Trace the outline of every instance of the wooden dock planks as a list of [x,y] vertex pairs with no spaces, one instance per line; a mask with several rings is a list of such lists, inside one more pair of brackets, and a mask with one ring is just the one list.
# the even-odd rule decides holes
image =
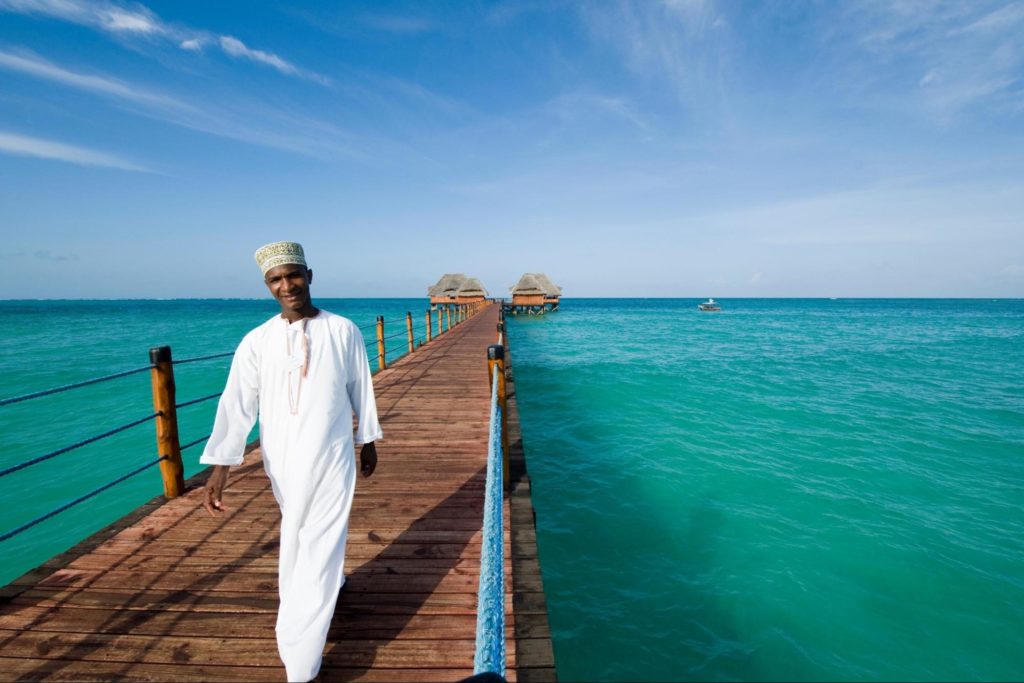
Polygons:
[[[232,474],[225,499],[230,511],[215,520],[198,507],[203,474],[192,479],[187,495],[161,505],[158,499],[13,582],[0,593],[0,680],[284,681],[276,645],[278,512],[256,448]],[[346,565],[347,582],[331,626],[320,680],[455,681],[472,674],[490,399],[485,348],[495,341],[498,307],[493,305],[375,376],[377,403],[386,438],[378,444],[379,467],[370,479],[359,478],[352,515]],[[529,495],[517,425],[512,453],[519,458],[512,491],[505,503],[508,663],[509,680],[554,680],[555,673],[531,511],[522,507]]]

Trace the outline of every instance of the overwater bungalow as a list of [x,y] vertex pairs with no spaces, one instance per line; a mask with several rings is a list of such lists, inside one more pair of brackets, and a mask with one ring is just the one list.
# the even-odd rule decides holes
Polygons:
[[428,295],[432,306],[473,303],[483,301],[487,298],[488,294],[479,279],[460,273],[447,273],[442,276],[435,285],[428,287]]
[[480,302],[485,300],[488,294],[479,279],[472,277],[467,277],[456,292],[456,303],[460,304]]
[[553,283],[547,275],[543,273],[533,273],[534,276],[545,293],[544,303],[550,306],[551,310],[557,310],[559,303],[562,289]]
[[459,290],[469,278],[465,274],[459,273],[445,273],[438,281],[435,285],[428,287],[428,294],[431,305],[436,305],[455,304],[457,300]]
[[561,294],[561,288],[554,284],[545,273],[525,273],[516,284],[510,288],[512,295],[512,302],[508,309],[511,313],[516,314],[523,312],[531,315],[542,314],[549,310],[557,310]]

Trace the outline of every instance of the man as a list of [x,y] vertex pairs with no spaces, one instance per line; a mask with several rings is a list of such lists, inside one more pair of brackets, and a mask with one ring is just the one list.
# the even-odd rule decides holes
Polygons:
[[[215,466],[204,490],[204,506],[214,516],[227,509],[221,500],[230,465],[240,465],[247,438],[258,415],[264,465],[282,514],[279,571],[280,605],[276,628],[279,651],[290,681],[307,681],[316,677],[338,593],[344,582],[343,565],[349,518],[355,486],[355,444],[362,444],[360,459],[362,476],[371,476],[378,462],[374,442],[383,436],[378,423],[371,376],[362,334],[350,320],[316,308],[309,296],[313,273],[307,266],[302,247],[294,242],[275,242],[262,247],[254,254],[268,288],[280,305],[282,312],[247,334],[236,351],[224,391],[220,399],[213,431],[199,462]],[[353,415],[359,420],[353,435]]]

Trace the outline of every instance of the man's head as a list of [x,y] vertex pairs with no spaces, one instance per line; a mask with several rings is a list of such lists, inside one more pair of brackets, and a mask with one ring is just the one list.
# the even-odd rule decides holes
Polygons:
[[309,288],[312,281],[313,272],[307,266],[303,250],[300,244],[293,242],[276,242],[264,246],[255,252],[255,258],[264,275],[264,280],[270,292],[281,305],[282,313],[286,318],[293,319],[315,313],[315,309],[312,305]]

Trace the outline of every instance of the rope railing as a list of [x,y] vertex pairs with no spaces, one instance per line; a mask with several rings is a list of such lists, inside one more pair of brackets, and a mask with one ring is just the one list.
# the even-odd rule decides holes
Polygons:
[[103,439],[153,419],[161,415],[157,412],[107,431],[98,435],[85,439],[70,445],[10,467],[0,470],[0,478],[1,478],[20,470],[45,461],[68,452]]
[[183,451],[189,448],[197,445],[209,439],[213,434],[208,434],[199,438],[180,446],[179,450]]
[[[179,403],[174,400],[173,366],[234,356],[234,351],[206,355],[172,361],[170,347],[156,347],[150,350],[150,365],[1,400],[0,407],[120,378],[151,370],[154,395],[154,413],[42,455],[0,470],[0,478],[109,437],[146,422],[156,420],[159,458],[135,469],[27,523],[0,535],[0,542],[7,540],[74,506],[83,502],[155,465],[160,465],[166,498],[173,498],[184,492],[181,451],[197,446],[210,438],[210,434],[180,445],[177,434],[177,410],[219,397],[224,392],[218,392]],[[411,333],[413,350],[431,339],[448,331],[456,324],[479,312],[480,308],[466,307],[459,311],[453,308],[446,319],[444,328],[435,333],[428,327],[425,335],[412,333],[408,327],[385,337],[381,341],[405,337],[406,343],[396,344],[389,350],[385,344],[384,355],[398,353],[395,359],[411,353],[407,340]],[[359,328],[364,329],[383,326],[383,318]],[[497,486],[500,513],[501,478],[500,473]],[[379,343],[377,338],[366,343],[368,347]],[[434,317],[428,316],[428,325],[434,325]],[[412,320],[411,314],[407,313],[407,322]],[[497,551],[501,551],[500,534]],[[501,448],[498,444],[499,460]],[[504,641],[501,646],[504,653]]]
[[476,642],[474,661],[474,675],[492,671],[504,677],[506,656],[505,633],[505,615],[503,493],[502,414],[499,402],[499,374],[501,367],[495,363],[492,374],[492,390],[483,522],[480,578],[478,598]]
[[222,392],[217,392],[212,394],[195,399],[186,402],[175,404],[178,409],[193,405],[221,396]]
[[24,401],[67,391],[90,385],[120,378],[146,371],[152,369],[151,364],[143,367],[133,369],[66,385],[56,387],[19,396],[6,399],[0,400],[0,407]]
[[16,528],[6,532],[0,536],[1,543],[57,515],[64,511],[89,499],[159,463],[168,459],[166,455],[139,467],[124,475],[52,510]]
[[234,355],[235,351],[230,351],[209,355],[172,361],[172,365],[178,365],[221,358]]

